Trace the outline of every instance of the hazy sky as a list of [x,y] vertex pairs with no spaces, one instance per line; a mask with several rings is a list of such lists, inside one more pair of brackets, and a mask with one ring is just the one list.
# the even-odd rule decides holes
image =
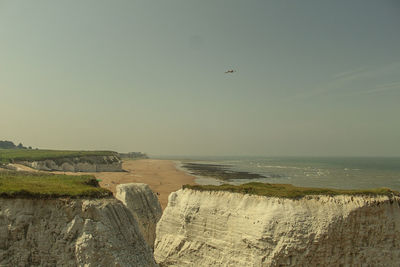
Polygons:
[[[41,148],[68,149],[108,149],[120,151],[143,151],[155,155],[331,155],[400,156],[400,1],[339,0],[333,1],[200,0],[136,1],[29,1],[0,1],[0,140],[10,140]],[[235,74],[223,74],[230,68],[237,70]]]

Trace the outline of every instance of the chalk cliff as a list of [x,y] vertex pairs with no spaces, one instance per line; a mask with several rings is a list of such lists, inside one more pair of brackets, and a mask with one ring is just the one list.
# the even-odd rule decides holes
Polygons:
[[40,161],[27,161],[17,162],[34,169],[40,170],[51,171],[83,172],[111,172],[122,171],[122,161],[116,156],[110,155],[112,156],[88,156],[68,158],[63,158],[51,159]]
[[399,266],[400,252],[400,215],[399,196],[310,196],[297,200],[239,194],[239,193],[199,191],[187,189],[172,193],[169,197],[169,202],[158,224],[155,245],[155,259],[162,266]]
[[162,213],[162,209],[157,197],[147,184],[139,183],[131,183],[129,184],[121,184],[116,187],[116,198],[120,200],[132,213],[135,219],[138,223],[139,228],[143,236],[150,247],[154,248],[154,244],[156,231],[156,225],[161,217]]
[[45,200],[35,199],[0,199],[0,266],[156,266],[151,249],[147,244],[141,234],[138,225],[130,211],[118,200],[112,198],[108,199],[87,200],[49,199]]

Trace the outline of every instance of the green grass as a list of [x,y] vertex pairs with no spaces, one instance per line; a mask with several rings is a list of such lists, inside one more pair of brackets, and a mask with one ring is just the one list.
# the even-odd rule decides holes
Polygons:
[[0,163],[6,163],[22,161],[37,161],[50,159],[71,158],[77,157],[98,156],[109,156],[113,155],[117,156],[118,153],[111,151],[87,151],[53,150],[39,150],[17,149],[0,149]]
[[75,176],[38,173],[4,171],[0,171],[0,197],[5,198],[57,198],[61,197],[80,198],[102,198],[111,196],[112,194],[109,190],[99,187],[98,183],[94,177],[90,175]]
[[399,192],[391,190],[387,188],[383,188],[360,190],[343,190],[339,189],[317,188],[298,187],[288,184],[278,184],[258,183],[254,182],[250,183],[234,186],[236,185],[224,184],[219,186],[209,185],[185,185],[182,187],[201,191],[224,191],[247,194],[275,197],[298,199],[308,195],[328,195],[332,196],[337,195],[386,195],[390,196],[399,194]]

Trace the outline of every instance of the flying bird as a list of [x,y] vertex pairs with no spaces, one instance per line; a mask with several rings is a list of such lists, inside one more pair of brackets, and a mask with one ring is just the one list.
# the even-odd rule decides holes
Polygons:
[[237,72],[235,70],[229,69],[231,70],[227,70],[225,73],[225,74]]

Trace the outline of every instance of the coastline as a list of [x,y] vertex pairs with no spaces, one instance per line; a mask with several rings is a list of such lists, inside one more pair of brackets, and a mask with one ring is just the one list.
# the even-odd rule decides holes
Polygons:
[[[180,166],[180,161],[157,159],[139,159],[137,160],[123,160],[122,165],[123,172],[65,172],[55,171],[49,172],[56,174],[79,175],[84,175],[86,174],[95,176],[99,181],[100,186],[109,190],[115,195],[116,193],[116,186],[120,184],[133,183],[143,183],[148,184],[152,191],[157,194],[162,208],[164,210],[168,203],[168,198],[169,194],[182,188],[182,186],[186,184],[195,185],[195,181],[196,177],[191,175]],[[41,172],[23,165],[17,164],[12,164],[16,171]]]
[[131,183],[143,183],[148,184],[153,191],[158,194],[159,200],[163,210],[165,209],[168,203],[168,197],[170,193],[181,189],[184,184],[188,184],[195,185],[195,177],[194,177],[178,167],[178,162],[171,160],[147,159],[141,159],[139,160],[123,160],[122,168],[127,172],[104,172],[94,173],[97,179],[102,180],[98,183],[103,187],[109,189],[115,195],[116,186],[120,184]]

